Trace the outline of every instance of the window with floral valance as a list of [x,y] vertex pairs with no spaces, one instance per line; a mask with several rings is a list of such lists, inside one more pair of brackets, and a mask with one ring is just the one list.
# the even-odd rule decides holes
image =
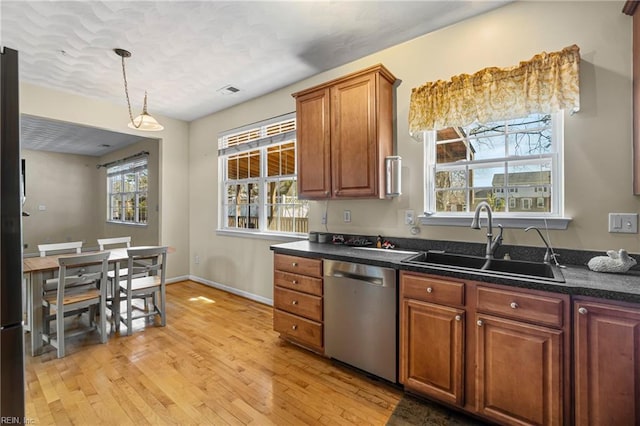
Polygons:
[[409,114],[409,123],[412,136],[425,142],[425,192],[423,224],[468,226],[468,219],[480,202],[487,201],[502,224],[519,227],[542,224],[565,229],[569,219],[564,217],[563,176],[563,110],[574,112],[579,110],[579,47],[574,45],[560,51],[535,55],[531,60],[510,68],[486,68],[474,74],[461,74],[448,81],[435,81],[413,89]]
[[489,67],[472,74],[463,74],[453,77],[448,81],[429,82],[412,90],[409,113],[409,130],[413,136],[427,130],[464,126],[474,122],[486,122],[526,116],[530,114],[543,112],[550,113],[565,109],[574,112],[580,109],[579,94],[579,65],[580,59],[579,46],[573,45],[556,52],[537,54],[530,60],[508,68]]

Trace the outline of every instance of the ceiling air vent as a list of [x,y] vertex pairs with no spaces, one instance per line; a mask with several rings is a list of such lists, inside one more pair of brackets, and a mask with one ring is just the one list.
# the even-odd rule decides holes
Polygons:
[[217,90],[217,92],[222,94],[225,95],[229,95],[234,94],[240,91],[241,90],[231,85],[227,85]]

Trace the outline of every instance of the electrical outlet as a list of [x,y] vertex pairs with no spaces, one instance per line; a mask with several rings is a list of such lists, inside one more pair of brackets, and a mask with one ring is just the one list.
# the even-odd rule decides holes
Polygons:
[[414,223],[415,218],[415,214],[414,210],[405,210],[405,224],[408,225],[413,225]]
[[350,210],[344,210],[343,215],[343,219],[345,223],[347,223],[351,222],[351,214]]
[[197,264],[199,264],[200,263],[200,259],[199,255],[195,255],[194,259],[194,263]]
[[322,215],[321,223],[325,225],[327,224],[327,212],[325,211]]

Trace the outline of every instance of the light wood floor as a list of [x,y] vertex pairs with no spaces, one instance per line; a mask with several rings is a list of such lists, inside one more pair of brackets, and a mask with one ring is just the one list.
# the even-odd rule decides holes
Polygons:
[[167,286],[167,326],[163,328],[140,321],[131,337],[112,335],[106,344],[100,344],[97,336],[70,340],[66,358],[57,359],[53,349],[38,357],[26,356],[26,417],[32,424],[121,425],[201,424],[232,425],[359,424],[384,425],[401,397],[401,391],[283,341],[272,329],[272,308],[249,300],[190,281]]

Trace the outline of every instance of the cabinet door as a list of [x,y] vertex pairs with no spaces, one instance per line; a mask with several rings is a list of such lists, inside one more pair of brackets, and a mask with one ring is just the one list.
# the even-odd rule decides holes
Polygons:
[[606,304],[586,302],[576,302],[574,306],[575,372],[576,425],[640,425],[640,311]]
[[331,88],[332,103],[331,108],[331,144],[332,182],[333,196],[337,198],[369,197],[377,196],[379,190],[377,180],[380,172],[377,160],[377,140],[376,127],[377,123],[376,106],[376,74],[369,74],[341,82]]
[[477,338],[476,355],[477,368],[476,385],[476,408],[480,414],[504,424],[533,425],[563,425],[563,331],[547,328],[485,315],[476,315]]
[[403,299],[401,318],[400,379],[407,389],[453,404],[463,406],[463,401],[464,310],[456,309],[410,299]]
[[328,198],[331,194],[331,183],[330,112],[330,92],[327,88],[296,97],[297,137],[297,168],[299,197],[311,199]]

